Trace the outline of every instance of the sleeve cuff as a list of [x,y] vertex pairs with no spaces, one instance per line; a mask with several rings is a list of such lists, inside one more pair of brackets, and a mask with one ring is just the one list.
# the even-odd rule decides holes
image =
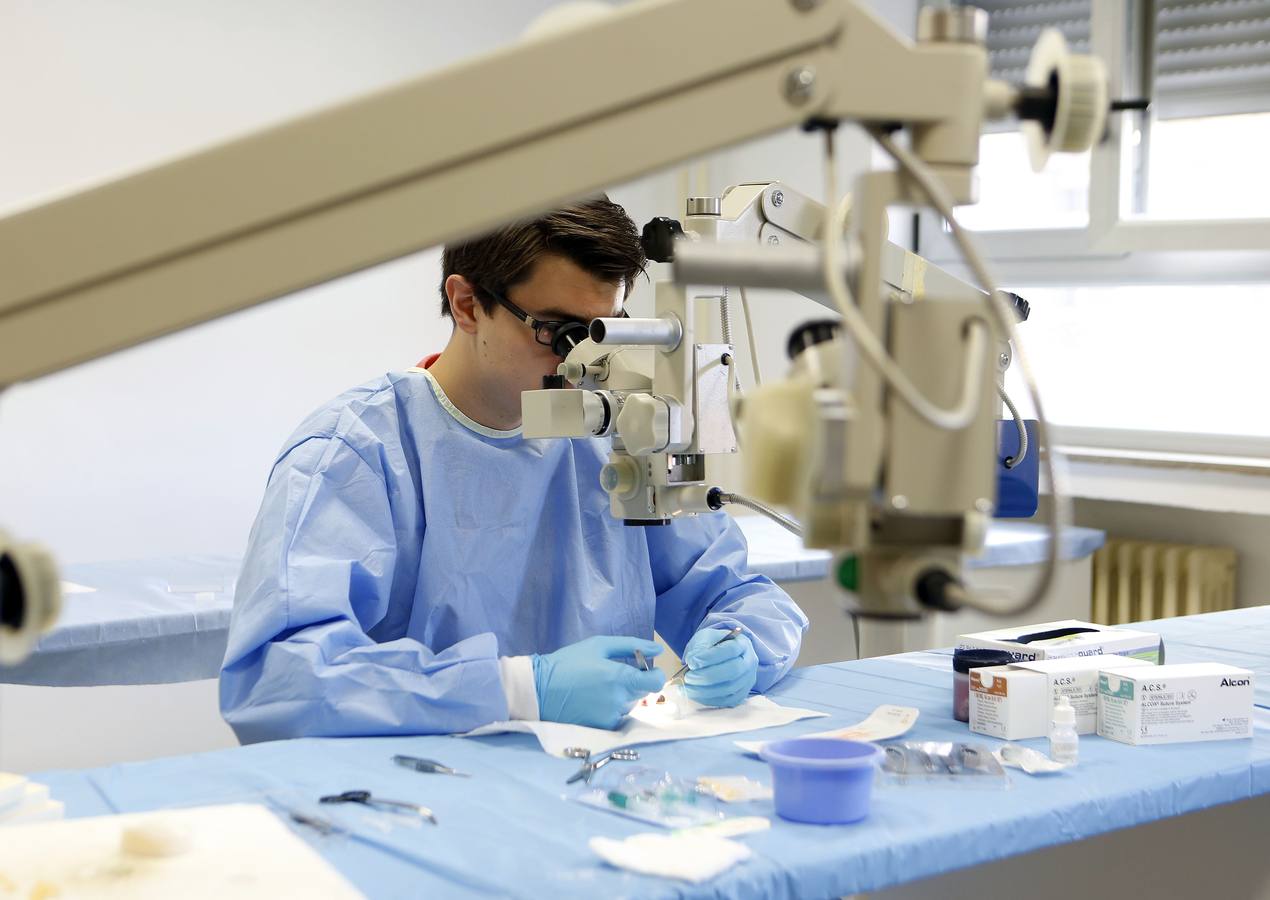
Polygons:
[[532,660],[529,656],[499,657],[500,678],[506,698],[509,720],[539,720],[539,711]]

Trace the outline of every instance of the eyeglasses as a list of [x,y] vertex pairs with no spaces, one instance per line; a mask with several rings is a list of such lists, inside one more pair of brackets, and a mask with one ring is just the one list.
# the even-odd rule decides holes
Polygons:
[[[589,334],[589,324],[576,320],[542,320],[531,316],[501,294],[481,287],[483,292],[491,297],[497,303],[532,329],[537,343],[551,348],[557,356],[564,357]],[[617,316],[621,318],[629,317],[624,309]]]

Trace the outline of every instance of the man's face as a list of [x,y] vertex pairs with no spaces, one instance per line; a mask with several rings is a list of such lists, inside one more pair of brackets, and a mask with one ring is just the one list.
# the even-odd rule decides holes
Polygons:
[[[598,280],[565,257],[547,254],[536,262],[528,279],[510,288],[505,297],[536,320],[589,322],[595,318],[620,315],[624,299],[624,284]],[[502,306],[495,305],[488,316],[478,307],[478,346],[487,388],[500,394],[494,400],[505,408],[519,409],[522,391],[541,389],[543,375],[553,375],[562,359],[548,347],[537,342],[533,329]]]

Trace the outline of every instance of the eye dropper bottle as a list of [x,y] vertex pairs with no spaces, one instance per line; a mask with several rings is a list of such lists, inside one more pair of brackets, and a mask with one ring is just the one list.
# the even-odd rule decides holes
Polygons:
[[1054,761],[1071,766],[1077,765],[1079,754],[1079,737],[1075,723],[1075,711],[1066,695],[1062,695],[1053,709],[1049,736],[1051,757]]

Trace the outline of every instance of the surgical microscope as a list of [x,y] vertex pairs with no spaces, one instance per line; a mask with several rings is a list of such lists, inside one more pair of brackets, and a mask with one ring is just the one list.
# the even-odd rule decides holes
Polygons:
[[[684,222],[660,216],[644,226],[644,245],[652,261],[673,263],[675,279],[656,283],[653,318],[598,318],[540,390],[522,394],[523,427],[526,438],[612,438],[612,451],[600,477],[613,514],[629,525],[651,527],[739,502],[771,518],[815,547],[853,547],[834,521],[818,517],[806,473],[816,467],[814,435],[821,418],[815,405],[851,402],[832,393],[836,386],[853,384],[863,363],[836,316],[813,319],[796,327],[785,343],[794,368],[789,379],[741,399],[727,293],[727,279],[742,287],[793,289],[837,313],[817,263],[815,245],[824,235],[826,207],[788,185],[774,182],[737,184],[718,197],[689,197]],[[985,293],[888,240],[882,247],[881,289],[897,308],[921,313],[907,328],[923,332],[918,344],[897,341],[888,353],[941,351],[930,363],[928,388],[937,391],[941,372],[969,370],[973,414],[963,426],[975,436],[973,444],[939,425],[911,422],[890,440],[944,441],[959,466],[951,475],[963,490],[925,476],[930,466],[904,472],[904,454],[885,466],[904,496],[887,507],[898,519],[872,535],[872,553],[849,553],[837,568],[851,597],[879,598],[878,585],[860,592],[860,572],[873,576],[885,546],[904,551],[906,569],[891,590],[936,610],[956,607],[946,589],[961,580],[959,557],[981,552],[989,518],[1030,517],[1038,508],[1037,458],[1026,450],[1035,425],[1017,416],[1009,424],[996,421],[1012,350],[1007,334],[990,327],[991,341],[963,348],[960,335],[984,314]],[[710,456],[736,454],[744,435],[744,483],[762,496],[760,500],[713,483],[707,470]],[[696,341],[700,305],[716,307],[724,343]],[[1026,319],[1028,304],[1011,294],[1015,316]],[[795,510],[810,529],[772,507]],[[845,410],[838,406],[830,420],[845,426]],[[894,601],[878,607],[894,618]],[[870,608],[858,605],[851,611],[868,616]]]

